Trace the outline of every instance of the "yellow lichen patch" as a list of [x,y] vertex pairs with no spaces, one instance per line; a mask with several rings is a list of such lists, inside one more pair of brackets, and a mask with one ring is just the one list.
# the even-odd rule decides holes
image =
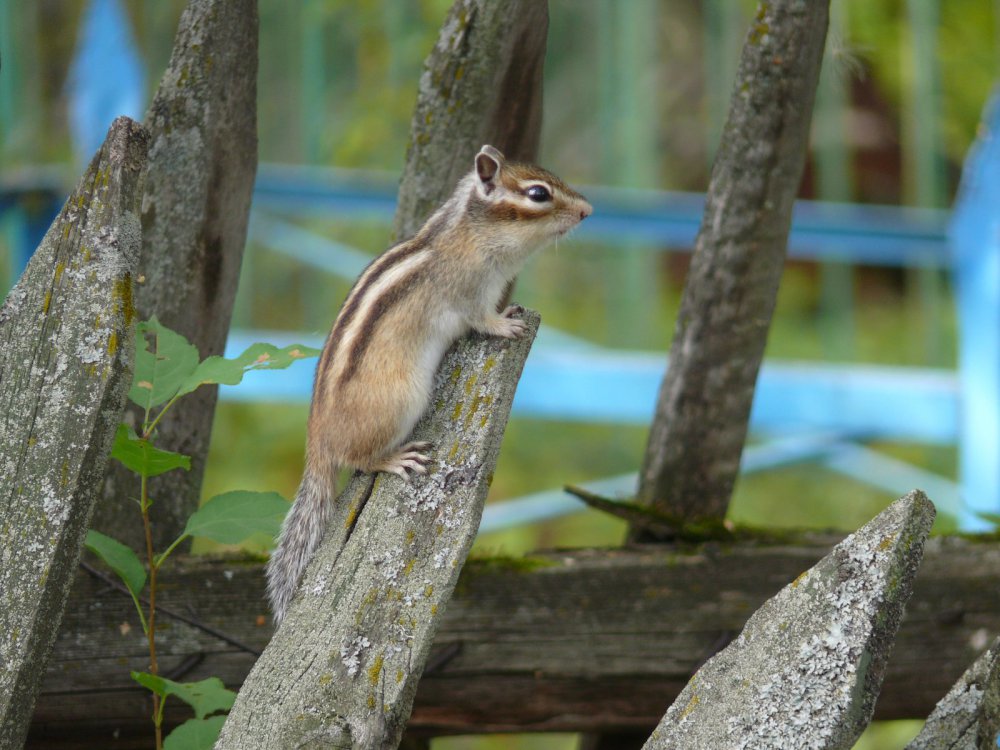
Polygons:
[[403,671],[401,670],[397,670],[396,676],[396,680],[397,684],[399,684],[403,681],[404,677],[405,676]]
[[460,445],[457,439],[453,444],[449,452],[448,456],[449,460],[454,460],[458,453]]
[[112,331],[108,339],[108,343],[107,348],[108,354],[113,356],[117,350],[117,345],[118,341],[116,332]]
[[376,700],[374,694],[369,694],[367,701],[367,705],[369,709],[376,709]]
[[377,684],[381,675],[384,659],[384,655],[380,653],[376,658],[371,666],[367,671],[369,683],[373,686]]
[[432,596],[433,592],[433,585],[429,584],[425,587],[424,592],[424,596],[428,598]]
[[700,701],[699,697],[695,694],[693,694],[685,707],[678,718],[683,719],[688,715],[695,710]]
[[472,391],[476,384],[478,379],[476,374],[472,374],[466,381],[464,385],[464,390],[467,395],[471,395]]
[[412,571],[415,564],[415,559],[411,558],[406,564],[403,570],[403,576],[409,576]]
[[878,551],[884,552],[891,547],[895,539],[895,535],[889,535],[882,539],[877,548]]
[[453,422],[458,421],[461,416],[464,405],[464,402],[460,401],[456,403],[453,411],[451,419]]
[[42,310],[43,314],[48,312],[51,300],[51,291],[47,291],[44,298],[43,303]]
[[375,603],[378,597],[378,588],[371,588],[366,594],[362,600],[358,610],[355,615],[355,624],[359,626],[367,609]]
[[345,521],[345,528],[349,529],[353,527],[357,519],[360,508],[358,504],[355,501],[350,508]]
[[332,681],[332,674],[326,673],[319,677],[318,681],[321,686],[324,686],[328,684]]
[[807,570],[802,573],[794,579],[791,585],[794,588],[798,586],[807,576],[809,571]]
[[432,615],[436,615],[438,610],[438,608],[436,604],[435,604],[431,606],[430,610]]
[[456,366],[452,371],[449,378],[451,385],[457,384],[461,376],[461,366]]
[[476,413],[479,409],[480,405],[484,402],[484,398],[478,395],[474,397],[464,421],[464,428],[468,429],[471,425],[472,420]]
[[496,364],[496,358],[492,356],[488,356],[486,360],[483,367],[483,372],[486,373],[490,371]]
[[61,277],[65,269],[65,264],[59,261],[56,265],[54,276],[54,280],[53,284],[56,285],[60,284]]
[[125,274],[123,277],[115,281],[113,292],[113,298],[116,302],[120,311],[123,315],[124,319],[124,323],[126,327],[131,326],[135,318],[136,314],[133,295],[133,288],[131,274]]
[[407,532],[406,536],[406,540],[408,543],[412,543],[414,541],[415,537],[415,533],[412,529]]

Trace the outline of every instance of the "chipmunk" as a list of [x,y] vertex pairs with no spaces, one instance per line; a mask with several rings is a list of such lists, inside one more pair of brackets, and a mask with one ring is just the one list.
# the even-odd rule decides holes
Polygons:
[[593,211],[586,199],[548,171],[530,164],[508,163],[497,149],[485,144],[475,158],[473,170],[460,180],[453,195],[430,217],[413,238],[390,247],[364,270],[347,296],[327,338],[317,366],[308,425],[305,470],[294,503],[283,524],[276,549],[267,566],[268,591],[276,624],[282,619],[308,563],[323,536],[333,501],[338,470],[347,467],[366,472],[390,472],[405,478],[426,472],[428,443],[404,442],[429,403],[434,375],[448,346],[471,330],[508,338],[520,337],[526,329],[515,305],[497,313],[502,295],[529,257],[543,246],[574,228]]

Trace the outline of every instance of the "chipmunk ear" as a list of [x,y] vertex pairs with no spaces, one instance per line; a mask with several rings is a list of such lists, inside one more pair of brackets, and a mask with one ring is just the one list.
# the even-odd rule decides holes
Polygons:
[[484,145],[476,157],[475,162],[476,171],[483,188],[487,195],[491,193],[495,186],[495,179],[502,167],[504,162],[504,158],[503,154],[493,147],[489,145]]

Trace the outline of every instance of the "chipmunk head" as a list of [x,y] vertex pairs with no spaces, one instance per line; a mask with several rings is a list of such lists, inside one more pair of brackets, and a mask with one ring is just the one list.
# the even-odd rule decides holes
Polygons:
[[492,229],[496,236],[502,236],[529,250],[534,250],[571,230],[592,213],[592,207],[583,196],[572,189],[551,172],[530,164],[507,162],[502,153],[492,146],[484,145],[475,158],[475,170],[470,176],[473,186],[467,208],[477,225],[485,230]]

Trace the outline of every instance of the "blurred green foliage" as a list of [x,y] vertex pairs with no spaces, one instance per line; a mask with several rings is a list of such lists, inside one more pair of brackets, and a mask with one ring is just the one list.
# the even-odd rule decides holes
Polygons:
[[[654,185],[671,189],[704,190],[714,145],[709,100],[729,93],[707,90],[707,66],[727,56],[705,32],[706,13],[723,6],[706,0],[643,0],[653,46],[636,69],[607,68],[622,56],[621,39],[607,43],[610,0],[552,0],[541,160],[572,183],[631,184],[624,163],[649,162]],[[432,46],[450,0],[260,0],[259,132],[261,160],[398,171],[403,163],[422,61]],[[915,195],[906,153],[913,115],[914,38],[907,0],[837,0],[838,26],[831,31],[828,60],[851,104],[835,131],[854,169],[855,200],[894,202]],[[568,240],[538,258],[523,274],[517,299],[541,311],[547,324],[607,346],[628,344],[665,353],[669,345],[687,261],[682,256]],[[792,263],[784,276],[767,352],[772,357],[954,367],[955,309],[947,289],[928,305],[913,302],[918,292],[899,270],[860,269],[852,282],[854,332],[846,354],[825,329],[819,270],[812,264]],[[65,111],[65,83],[84,0],[0,1],[9,29],[0,76],[0,161],[5,169],[71,161]],[[647,429],[638,426],[573,424],[514,419],[506,437],[489,502],[638,469]],[[939,146],[948,200],[954,195],[962,159],[975,133],[980,111],[1000,68],[1000,4],[995,0],[942,1],[936,43]],[[222,403],[219,408],[204,489],[205,498],[235,488],[275,490],[290,498],[301,474],[307,405]],[[857,528],[893,498],[809,463],[740,479],[730,513],[738,523]],[[252,246],[246,259],[235,323],[247,327],[325,333],[349,284]],[[475,552],[515,554],[534,548],[618,543],[622,524],[587,511],[557,521],[481,537]],[[148,65],[151,90],[167,62],[183,0],[124,0]],[[387,246],[390,228],[332,217],[309,227],[375,255]],[[954,448],[917,445],[878,445],[878,449],[954,478]],[[618,283],[624,253],[635,254],[651,283],[650,298],[634,300],[634,291]],[[474,747],[572,747],[571,737],[544,736],[514,741],[502,737]],[[871,730],[867,748],[901,747],[913,724]],[[610,113],[604,106],[607,84],[635,83],[640,98]],[[619,137],[624,114],[648,119],[644,143]],[[618,311],[627,305],[640,311],[643,324],[624,332]],[[937,359],[929,362],[926,343],[930,326],[942,340]],[[435,741],[440,750],[473,747],[464,737]],[[748,19],[754,3],[740,0],[740,8]],[[803,189],[812,195],[811,165]],[[10,251],[1,232],[0,253]]]

